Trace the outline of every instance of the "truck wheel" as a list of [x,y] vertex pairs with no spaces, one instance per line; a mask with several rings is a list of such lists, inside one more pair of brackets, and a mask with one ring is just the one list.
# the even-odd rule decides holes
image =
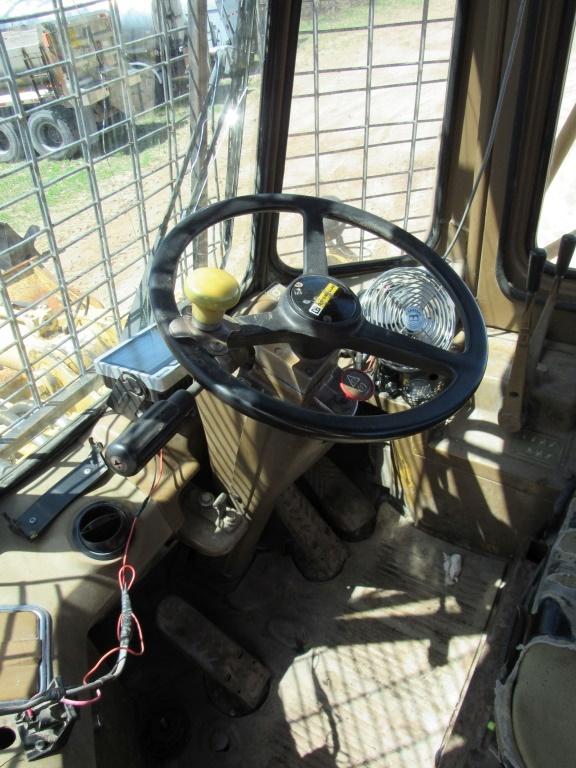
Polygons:
[[24,159],[24,153],[16,127],[9,123],[5,123],[0,126],[0,162],[7,163],[12,163]]
[[39,110],[31,114],[28,120],[28,124],[31,140],[35,150],[41,156],[59,150],[51,156],[55,159],[65,159],[74,156],[78,151],[78,146],[67,146],[77,140],[78,134],[75,119],[67,110],[56,107]]

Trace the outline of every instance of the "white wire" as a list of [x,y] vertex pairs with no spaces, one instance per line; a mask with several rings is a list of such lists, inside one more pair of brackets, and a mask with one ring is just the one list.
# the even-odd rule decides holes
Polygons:
[[447,259],[459,237],[469,213],[479,185],[491,155],[504,103],[504,99],[517,48],[525,10],[528,0],[522,0],[518,13],[514,34],[505,70],[502,79],[492,124],[485,152],[475,179],[465,208],[456,231],[442,258]]

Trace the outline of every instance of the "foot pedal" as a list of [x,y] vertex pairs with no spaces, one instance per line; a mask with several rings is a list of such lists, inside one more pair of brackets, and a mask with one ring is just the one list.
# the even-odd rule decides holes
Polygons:
[[157,610],[157,623],[160,629],[173,643],[199,666],[209,679],[222,688],[234,703],[234,714],[247,714],[257,709],[267,696],[270,680],[270,673],[262,664],[227,636],[193,607],[177,596],[171,595],[162,600]]
[[327,457],[324,457],[303,475],[303,479],[311,490],[318,504],[321,513],[336,533],[343,539],[349,541],[358,541],[368,538],[374,530],[377,514],[376,510],[355,484]]
[[295,486],[291,486],[278,497],[276,504],[277,512],[292,537],[293,547],[292,554],[296,565],[306,579],[317,582],[330,580],[340,573],[348,555],[346,548],[308,500]]

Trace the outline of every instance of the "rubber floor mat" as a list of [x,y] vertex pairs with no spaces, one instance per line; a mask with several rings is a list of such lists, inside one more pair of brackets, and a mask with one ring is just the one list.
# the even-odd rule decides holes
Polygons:
[[[263,662],[272,673],[272,686],[266,702],[255,713],[242,717],[230,717],[223,702],[213,695],[201,677],[186,684],[186,705],[192,732],[183,753],[153,765],[237,768],[380,768],[431,768],[470,671],[506,564],[503,560],[458,549],[412,527],[391,510],[381,511],[374,535],[367,541],[347,545],[351,555],[338,578],[323,584],[306,582],[287,555],[260,553],[242,584],[217,607],[212,604],[211,620]],[[443,565],[444,553],[462,555],[462,571],[458,583],[446,586]]]

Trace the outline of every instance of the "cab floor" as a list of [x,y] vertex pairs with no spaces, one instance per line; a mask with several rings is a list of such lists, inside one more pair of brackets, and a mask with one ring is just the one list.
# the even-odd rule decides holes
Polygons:
[[[185,553],[179,551],[143,582],[135,604],[147,631],[146,657],[131,662],[113,704],[124,717],[123,733],[135,733],[137,740],[114,739],[113,754],[106,747],[106,712],[99,747],[99,764],[167,768],[360,768],[431,768],[472,671],[507,562],[460,549],[414,528],[389,507],[382,506],[374,534],[364,542],[348,544],[349,557],[341,573],[328,583],[308,583],[295,567],[286,546],[260,551],[242,584],[228,596],[219,596],[190,580]],[[164,594],[178,592],[269,668],[273,679],[267,699],[256,712],[242,717],[230,717],[200,672],[154,628],[153,610]],[[461,553],[462,571],[457,585],[445,585],[443,555]]]

